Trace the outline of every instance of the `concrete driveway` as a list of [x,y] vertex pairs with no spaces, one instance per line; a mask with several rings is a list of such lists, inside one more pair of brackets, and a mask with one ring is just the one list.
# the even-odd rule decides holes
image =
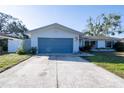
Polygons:
[[122,79],[119,77],[101,68],[91,63],[86,61],[79,57],[63,56],[33,56],[33,57],[8,70],[0,74],[0,87],[27,87],[25,88],[30,87],[36,88],[34,87],[53,88],[82,88],[86,87],[90,88],[97,87],[108,87],[106,88],[115,87],[124,87],[124,79]]

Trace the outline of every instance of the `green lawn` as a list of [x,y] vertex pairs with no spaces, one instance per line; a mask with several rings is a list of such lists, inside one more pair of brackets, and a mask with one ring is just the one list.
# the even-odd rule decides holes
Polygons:
[[124,78],[124,52],[113,52],[109,53],[95,53],[94,52],[95,56],[89,57],[83,57],[90,61],[96,64],[97,65],[102,67],[120,76]]
[[32,56],[28,55],[22,55],[14,54],[15,53],[11,54],[0,55],[0,71],[1,71],[14,65],[19,63],[24,60],[28,59],[28,58]]

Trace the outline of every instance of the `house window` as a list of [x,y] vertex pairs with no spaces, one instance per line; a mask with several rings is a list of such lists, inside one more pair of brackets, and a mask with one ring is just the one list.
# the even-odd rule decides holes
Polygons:
[[91,41],[91,46],[95,48],[96,44],[96,41]]
[[112,48],[113,46],[111,41],[106,41],[106,48]]
[[90,42],[89,41],[85,41],[85,46],[89,46],[90,44]]

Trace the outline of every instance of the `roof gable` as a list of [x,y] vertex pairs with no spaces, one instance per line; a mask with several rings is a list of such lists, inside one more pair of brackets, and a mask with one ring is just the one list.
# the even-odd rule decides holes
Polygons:
[[38,31],[39,29],[43,30],[41,29],[53,28],[62,29],[66,31],[68,31],[72,33],[79,34],[83,34],[80,32],[75,30],[60,24],[56,23],[52,24],[38,28],[28,31],[27,33],[30,33],[28,34]]

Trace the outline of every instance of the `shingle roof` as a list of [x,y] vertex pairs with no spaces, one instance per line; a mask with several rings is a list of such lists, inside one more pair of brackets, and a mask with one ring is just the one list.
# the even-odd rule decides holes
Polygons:
[[2,33],[0,33],[0,39],[6,38],[9,39],[18,39],[20,38],[9,35]]

